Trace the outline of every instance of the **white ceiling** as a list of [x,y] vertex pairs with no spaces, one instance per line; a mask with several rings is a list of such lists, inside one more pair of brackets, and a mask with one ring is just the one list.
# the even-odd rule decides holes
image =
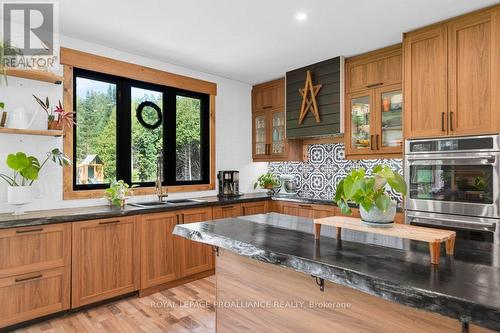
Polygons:
[[[60,1],[61,34],[108,46],[113,48],[253,84],[283,76],[286,71],[340,55],[349,56],[400,42],[402,33],[428,24],[496,3],[498,0],[278,0],[143,0],[139,1],[105,0]],[[309,18],[304,22],[299,22],[294,18],[298,12],[306,12]]]

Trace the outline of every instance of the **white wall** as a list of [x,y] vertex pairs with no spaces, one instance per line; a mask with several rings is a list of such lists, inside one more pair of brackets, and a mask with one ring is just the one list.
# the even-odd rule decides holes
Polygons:
[[[253,183],[260,173],[267,172],[267,163],[253,163],[251,157],[251,85],[170,64],[83,41],[61,36],[61,46],[77,49],[83,51],[179,74],[201,79],[217,83],[216,112],[216,170],[233,169],[240,171],[241,191],[247,193],[254,192]],[[6,111],[11,111],[22,106],[30,112],[42,112],[33,99],[32,94],[42,97],[48,96],[52,104],[62,98],[62,86],[10,77],[8,86],[0,86],[0,100],[6,103]],[[62,168],[49,164],[41,173],[40,178],[36,183],[38,198],[32,203],[26,206],[26,210],[34,210],[106,204],[103,199],[81,200],[62,200]],[[62,138],[42,137],[0,134],[0,173],[9,172],[4,162],[8,153],[22,151],[42,159],[47,151],[55,147],[62,149]],[[7,186],[4,182],[0,182],[0,213],[11,212],[13,208],[6,204],[6,190]],[[172,193],[170,197],[194,197],[210,195],[215,195],[217,191],[203,191],[205,192]],[[135,197],[134,201],[150,200],[153,196],[147,197]],[[36,120],[43,122],[43,116]]]

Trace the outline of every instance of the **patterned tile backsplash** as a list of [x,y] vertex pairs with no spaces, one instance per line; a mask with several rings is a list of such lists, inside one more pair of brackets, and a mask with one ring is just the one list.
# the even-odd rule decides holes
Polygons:
[[[384,159],[362,160],[357,161],[353,160],[346,160],[344,152],[344,144],[338,144],[324,144],[310,145],[308,149],[308,158],[307,162],[273,162],[269,163],[269,172],[276,175],[287,174],[291,174],[296,176],[298,188],[298,195],[318,199],[331,200],[334,196],[337,185],[343,177],[353,169],[364,167],[369,174],[376,164],[383,164],[388,165],[394,170],[402,174],[402,159]],[[390,194],[396,201],[401,202],[401,196],[392,192]]]

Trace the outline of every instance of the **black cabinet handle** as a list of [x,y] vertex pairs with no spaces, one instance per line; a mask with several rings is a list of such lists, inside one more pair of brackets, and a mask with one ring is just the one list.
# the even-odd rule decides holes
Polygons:
[[309,205],[300,204],[297,206],[301,207],[306,208],[310,208],[313,206]]
[[375,144],[376,150],[377,150],[381,149],[379,147],[379,134],[376,134],[375,137]]
[[371,88],[383,85],[383,83],[381,82],[373,84],[371,84],[366,86],[367,88]]
[[230,209],[234,208],[234,206],[222,206],[221,209]]
[[16,233],[19,234],[35,232],[39,232],[43,231],[43,228],[38,228],[36,229],[20,230],[16,230]]
[[450,131],[454,131],[453,124],[453,116],[454,112],[450,112],[449,121],[449,125]]
[[441,117],[442,128],[441,128],[443,132],[447,131],[445,129],[445,112],[442,112]]
[[272,105],[267,105],[269,106],[263,106],[263,109],[268,109],[272,108]]
[[43,274],[39,273],[41,274],[38,274],[34,276],[22,278],[16,278],[15,281],[16,283],[26,281],[35,279],[43,277]]
[[115,224],[121,221],[117,220],[112,220],[114,221],[109,221],[99,222],[100,225]]

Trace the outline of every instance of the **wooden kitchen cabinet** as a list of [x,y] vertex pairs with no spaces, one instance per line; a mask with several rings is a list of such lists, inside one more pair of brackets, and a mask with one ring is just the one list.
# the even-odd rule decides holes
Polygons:
[[70,265],[71,261],[71,224],[57,224],[17,228],[0,230],[0,277],[22,274],[53,268]]
[[283,214],[301,217],[308,218],[321,218],[335,215],[334,214],[334,206],[323,205],[313,204],[306,204],[291,202],[284,201],[280,203],[281,209],[281,213]]
[[86,221],[73,223],[72,262],[72,307],[77,307],[134,291],[139,289],[140,270],[139,265],[139,254],[140,246],[138,224],[135,217],[117,218]]
[[347,59],[346,64],[346,83],[347,87],[345,101],[345,151],[347,159],[378,158],[382,157],[391,158],[401,157],[402,153],[403,133],[403,100],[401,66],[402,55],[401,44]]
[[0,327],[4,327],[46,315],[69,309],[70,305],[70,266],[66,266],[43,270],[32,273],[13,276],[0,279],[0,313]]
[[71,223],[24,227],[0,230],[0,303],[4,306],[0,307],[0,328],[64,310],[69,309],[70,303]]
[[[180,272],[181,277],[185,277],[213,269],[214,265],[213,251],[211,246],[197,242],[188,240],[177,236],[173,236],[179,240],[181,245]],[[180,223],[190,223],[206,221],[212,219],[212,207],[207,207],[205,208],[196,208],[183,210],[178,213],[180,217]]]
[[229,204],[227,205],[223,205],[214,207],[213,210],[213,219],[221,219],[226,218],[237,217],[242,215],[242,211],[241,204]]
[[274,81],[268,82],[254,86],[252,92],[252,155],[254,161],[297,161],[302,160],[302,140],[286,140],[285,94],[285,90],[284,79],[279,79]]
[[173,230],[180,220],[177,212],[163,212],[165,213],[149,214],[140,216],[141,240],[141,280],[140,287],[143,289],[155,286],[181,278],[180,265],[180,259],[182,255],[181,246],[184,245],[179,237],[172,235]]
[[283,108],[285,103],[285,83],[284,79],[275,80],[254,86],[252,92],[252,108],[253,112],[265,111],[267,110],[274,109]]
[[241,211],[243,216],[258,214],[264,214],[268,213],[268,201],[258,201],[256,202],[252,202],[242,203],[241,205],[242,209]]
[[405,34],[403,45],[405,79],[404,83],[405,99],[405,138],[430,138],[442,136],[474,135],[496,133],[500,130],[500,116],[498,112],[500,85],[499,73],[500,69],[500,16],[498,7],[469,14]]

